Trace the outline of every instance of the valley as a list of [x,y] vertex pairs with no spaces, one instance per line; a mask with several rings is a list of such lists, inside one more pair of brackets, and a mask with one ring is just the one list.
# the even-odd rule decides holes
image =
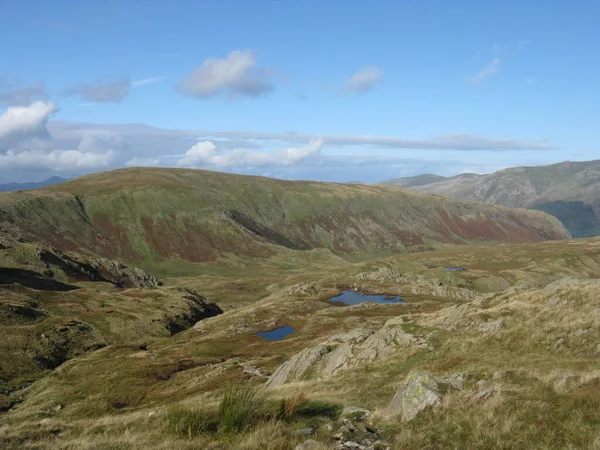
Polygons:
[[[126,169],[89,176],[39,190],[4,194],[0,198],[0,332],[0,445],[4,448],[132,448],[293,449],[392,448],[595,448],[600,424],[600,373],[598,364],[600,317],[600,238],[573,239],[557,220],[542,213],[437,197],[390,187],[283,181],[210,172],[161,169]],[[232,433],[223,411],[223,398],[239,396],[236,386],[262,398],[240,429]],[[345,291],[401,298],[404,302],[364,303],[342,306],[328,301]],[[256,333],[288,327],[294,330],[280,339],[265,339]]]

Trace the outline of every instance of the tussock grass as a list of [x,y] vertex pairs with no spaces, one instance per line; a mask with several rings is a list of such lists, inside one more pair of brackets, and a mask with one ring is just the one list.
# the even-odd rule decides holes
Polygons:
[[248,383],[239,383],[234,385],[226,391],[221,399],[219,407],[220,431],[224,433],[238,433],[244,431],[256,422],[259,412],[265,403],[265,396],[264,391],[255,385]]
[[203,433],[213,433],[219,430],[219,418],[217,414],[210,412],[194,411],[181,408],[176,408],[167,412],[167,427],[169,432],[175,435],[186,438],[191,439]]

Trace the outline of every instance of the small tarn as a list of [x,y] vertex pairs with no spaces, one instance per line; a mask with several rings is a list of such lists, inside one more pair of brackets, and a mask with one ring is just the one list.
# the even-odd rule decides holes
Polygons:
[[290,326],[284,326],[272,330],[264,331],[254,334],[256,336],[271,340],[281,340],[290,334],[294,332],[294,328]]
[[356,291],[346,290],[340,295],[329,299],[329,302],[336,304],[340,304],[348,306],[357,305],[363,303],[377,303],[381,304],[400,303],[406,303],[400,296],[380,295],[371,295]]

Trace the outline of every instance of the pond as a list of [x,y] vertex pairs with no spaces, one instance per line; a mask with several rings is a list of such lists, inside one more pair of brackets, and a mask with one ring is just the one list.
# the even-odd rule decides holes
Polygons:
[[294,328],[290,326],[283,326],[272,330],[264,331],[255,334],[255,336],[265,338],[271,340],[281,340],[290,334],[294,332]]
[[357,305],[363,303],[377,303],[381,304],[398,303],[406,303],[400,296],[380,295],[371,295],[353,291],[347,290],[340,295],[329,299],[329,302],[348,305]]
[[449,271],[465,271],[466,269],[462,267],[445,267],[444,270]]

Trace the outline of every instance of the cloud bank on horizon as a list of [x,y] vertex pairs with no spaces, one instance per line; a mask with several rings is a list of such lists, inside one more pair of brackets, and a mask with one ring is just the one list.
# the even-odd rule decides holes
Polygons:
[[[537,42],[574,42],[593,48],[600,42],[600,32],[594,31],[588,44],[576,39],[578,30],[586,30],[587,17],[551,1],[547,9],[583,22],[569,33],[534,33],[527,25],[538,16],[515,0],[494,7],[497,21],[514,25],[509,32],[494,36],[475,27],[473,19],[489,17],[486,8],[471,9],[467,19],[463,7],[432,9],[426,4],[396,5],[368,12],[352,2],[346,2],[343,16],[330,15],[343,3],[322,4],[318,17],[309,8],[271,6],[272,17],[297,16],[298,23],[265,22],[264,5],[248,0],[232,18],[224,5],[205,5],[193,2],[174,4],[160,0],[143,8],[110,0],[105,4],[70,7],[67,1],[58,0],[42,13],[65,26],[44,28],[42,21],[28,22],[29,12],[41,14],[42,8],[32,0],[24,0],[23,4],[3,5],[0,14],[13,19],[0,29],[0,181],[31,181],[55,174],[75,176],[93,171],[136,166],[197,168],[281,177],[339,181],[372,181],[427,172],[449,175],[461,172],[487,172],[511,166],[549,163],[567,159],[593,159],[591,106],[597,96],[582,79],[576,88],[587,94],[561,98],[547,94],[564,88],[565,67],[552,64],[560,55],[546,55]],[[566,49],[561,59],[589,74],[600,73],[600,67]],[[434,23],[454,18],[453,26],[463,34],[444,40]],[[560,132],[555,124],[567,124],[564,119],[577,120],[576,133]],[[172,34],[156,35],[142,23],[159,24]],[[55,59],[42,66],[40,57],[55,48]],[[17,41],[11,31],[30,30],[31,36]],[[209,19],[201,30],[193,26],[198,15]],[[396,26],[395,13],[407,17],[404,28]],[[27,55],[27,61],[8,66],[19,55]],[[523,12],[522,24],[512,16],[516,8]],[[473,41],[501,42],[490,46]],[[540,18],[550,27],[553,18]],[[133,16],[141,20],[129,28]]]
[[[141,125],[91,124],[48,121],[57,109],[55,103],[37,101],[28,106],[11,106],[0,117],[0,156],[0,169],[48,169],[58,173],[77,173],[78,169],[85,171],[137,166],[198,168],[246,173],[270,174],[283,170],[282,175],[289,169],[331,168],[360,170],[368,166],[375,170],[394,164],[398,166],[418,166],[427,160],[396,154],[403,150],[432,150],[439,154],[451,152],[520,152],[528,150],[551,151],[557,148],[546,140],[532,141],[513,139],[493,139],[480,136],[461,134],[418,139],[377,136],[347,135],[320,135],[293,133],[271,133],[242,131],[170,130]],[[363,153],[351,155],[326,155],[321,151],[328,146],[342,148],[360,147]],[[438,157],[443,164],[448,164],[448,157]],[[461,165],[461,161],[452,161],[453,166]],[[285,143],[296,145],[282,148]],[[266,150],[254,150],[257,146]],[[377,153],[385,149],[385,154]]]

